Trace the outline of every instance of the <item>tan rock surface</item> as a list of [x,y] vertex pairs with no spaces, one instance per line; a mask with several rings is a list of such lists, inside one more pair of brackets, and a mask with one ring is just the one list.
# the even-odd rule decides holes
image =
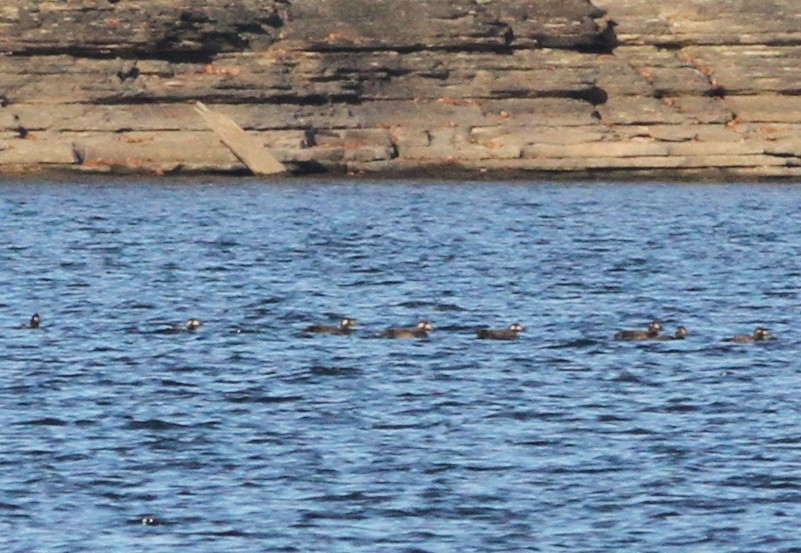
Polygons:
[[7,0],[0,9],[0,171],[66,170],[174,173],[204,171],[242,173],[245,167],[208,131],[191,106],[199,100],[233,119],[297,172],[328,170],[336,173],[447,174],[478,172],[589,178],[604,174],[643,177],[798,178],[801,151],[801,3],[791,0],[677,0],[663,5],[644,0],[427,0],[411,4],[397,0],[146,0],[43,2],[35,0]]

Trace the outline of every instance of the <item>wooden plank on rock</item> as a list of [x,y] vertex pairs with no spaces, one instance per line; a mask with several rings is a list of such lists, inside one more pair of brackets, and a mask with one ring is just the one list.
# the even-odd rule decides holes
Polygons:
[[195,105],[195,109],[203,118],[208,126],[217,134],[220,139],[242,163],[246,165],[254,175],[273,175],[287,172],[286,167],[271,154],[257,139],[250,135],[231,119],[220,113],[210,109],[198,100]]

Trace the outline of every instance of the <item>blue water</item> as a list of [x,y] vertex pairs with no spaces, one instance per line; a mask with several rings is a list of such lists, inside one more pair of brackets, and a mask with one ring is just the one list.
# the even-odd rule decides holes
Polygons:
[[[801,547],[801,391],[799,290],[801,286],[801,187],[784,185],[401,183],[111,182],[39,183],[29,181],[0,183],[0,550],[13,552],[200,551],[464,552],[519,551],[798,551]],[[671,332],[681,323],[692,332],[685,342],[612,342],[620,328],[642,328],[655,317]],[[429,340],[395,341],[376,337],[386,327],[413,324],[424,317],[436,326]],[[336,322],[347,315],[361,323],[353,336],[304,336],[306,324]],[[473,333],[477,326],[503,327],[518,320],[528,329],[516,342],[479,341]],[[751,332],[756,325],[768,326],[777,339],[763,344],[725,344],[723,337]],[[193,316],[205,321],[198,332],[166,333],[162,330]],[[35,311],[42,315],[42,329],[17,330]],[[160,525],[141,525],[143,516],[154,516]]]

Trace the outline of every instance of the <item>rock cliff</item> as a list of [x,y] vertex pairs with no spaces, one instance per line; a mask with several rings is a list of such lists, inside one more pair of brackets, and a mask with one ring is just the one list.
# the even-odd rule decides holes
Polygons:
[[341,173],[416,174],[478,173],[568,177],[645,176],[736,178],[798,177],[801,171],[801,3],[797,0],[680,0],[659,4],[643,0],[207,0],[4,0],[0,13],[0,172],[64,169],[95,172],[244,172],[244,167],[191,109],[196,99],[231,117],[297,172],[330,171]]

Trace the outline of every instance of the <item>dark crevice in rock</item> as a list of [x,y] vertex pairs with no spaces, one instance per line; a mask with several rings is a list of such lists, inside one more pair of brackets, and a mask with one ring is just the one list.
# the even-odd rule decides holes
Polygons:
[[128,49],[113,49],[86,47],[66,47],[28,48],[21,50],[7,52],[5,55],[12,57],[27,58],[34,58],[42,56],[69,56],[75,58],[82,58],[90,60],[102,60],[117,59],[131,61],[151,60],[172,62],[178,64],[184,63],[191,64],[210,64],[220,52],[212,51],[181,50],[165,45],[163,50],[157,49],[152,50]]
[[288,163],[292,168],[292,174],[299,175],[308,175],[328,173],[330,169],[320,162],[315,160],[309,161],[293,161]]
[[567,90],[539,91],[534,92],[525,90],[496,90],[491,97],[478,97],[470,98],[475,100],[488,99],[498,99],[511,100],[518,99],[522,100],[541,99],[570,99],[582,101],[594,106],[606,104],[608,97],[608,93],[602,88],[594,85],[586,88]]
[[467,45],[453,45],[431,46],[422,44],[390,46],[377,45],[373,46],[341,45],[323,45],[319,44],[310,44],[306,51],[330,54],[359,54],[382,53],[412,54],[421,52],[444,53],[484,53],[511,54],[516,48],[510,45],[476,43]]
[[752,47],[756,46],[761,47],[796,47],[801,46],[801,39],[790,37],[767,37],[763,40],[745,42],[734,40],[716,40],[703,37],[692,37],[683,39],[656,37],[649,38],[627,44],[629,45],[640,46],[651,46],[660,50],[675,51],[690,47],[728,47],[735,48]]
[[612,54],[619,44],[615,28],[617,26],[616,22],[610,20],[602,31],[590,40],[582,42],[565,41],[565,38],[558,38],[546,36],[534,36],[538,41],[538,46],[544,48],[548,48],[568,50],[589,54]]
[[543,39],[536,47],[517,45],[512,42],[508,44],[487,44],[477,43],[466,45],[452,45],[430,46],[421,44],[400,46],[388,46],[378,45],[372,46],[316,44],[310,44],[304,51],[331,54],[359,54],[382,53],[412,54],[421,52],[442,53],[492,53],[502,55],[510,55],[517,51],[549,49],[572,51],[588,54],[611,54],[618,45],[617,40],[601,40],[591,43],[577,45],[548,39]]
[[571,48],[564,48],[566,49],[575,51],[579,53],[586,54],[612,54],[616,46],[604,42],[600,42],[596,44],[581,45]]
[[576,91],[569,91],[563,96],[565,97],[584,101],[589,103],[594,106],[606,104],[608,97],[608,93],[602,88],[596,85],[594,85],[588,88]]
[[358,105],[362,103],[360,98],[355,95],[333,95],[329,96],[315,95],[302,96],[289,94],[269,96],[268,98],[233,98],[227,95],[204,94],[201,98],[188,98],[184,96],[175,97],[165,96],[154,97],[150,96],[110,96],[94,99],[88,102],[76,102],[83,104],[103,106],[123,105],[164,104],[185,104],[190,103],[196,99],[200,99],[210,104],[216,103],[230,105],[261,105],[265,104],[278,105],[293,105],[301,107],[316,106],[324,106],[337,104],[352,105]]
[[658,50],[671,51],[675,52],[680,50],[686,46],[685,44],[678,42],[665,42],[654,45]]
[[704,92],[704,96],[715,98],[723,98],[728,94],[724,86],[718,85],[714,85]]

